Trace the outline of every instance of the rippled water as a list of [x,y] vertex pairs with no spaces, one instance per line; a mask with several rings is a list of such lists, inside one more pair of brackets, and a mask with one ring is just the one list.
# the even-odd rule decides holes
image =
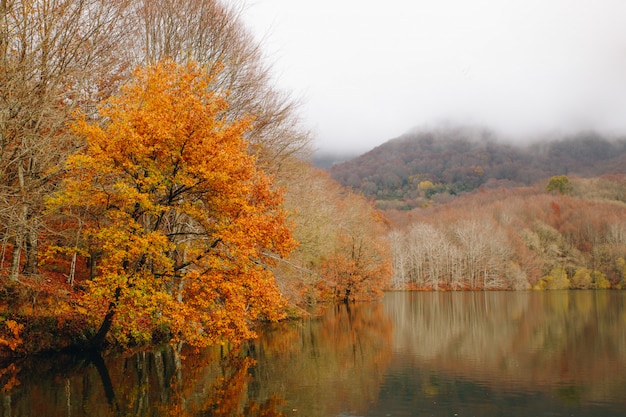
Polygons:
[[0,371],[1,383],[4,387],[0,409],[3,416],[383,416],[626,416],[626,291],[555,291],[551,292],[503,292],[387,293],[383,302],[334,307],[320,319],[282,325],[266,329],[259,339],[234,352],[225,347],[197,352],[168,348],[126,356],[60,356],[17,363]]

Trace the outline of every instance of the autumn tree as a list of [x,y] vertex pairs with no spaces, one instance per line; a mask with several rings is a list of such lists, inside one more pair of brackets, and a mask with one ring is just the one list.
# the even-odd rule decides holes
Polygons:
[[406,236],[406,255],[408,259],[406,266],[409,271],[404,273],[409,277],[409,282],[412,287],[422,289],[427,288],[438,289],[440,285],[445,286],[448,277],[456,286],[460,271],[454,270],[458,265],[458,255],[442,230],[429,224],[419,223],[411,227]]
[[551,177],[546,187],[546,191],[550,192],[551,191],[556,191],[561,194],[568,195],[572,193],[573,187],[568,177],[564,175],[556,176]]
[[611,287],[611,283],[607,280],[606,275],[596,270],[592,271],[588,269],[584,268],[578,268],[575,273],[571,280],[571,288],[580,289],[606,289]]
[[280,177],[288,191],[285,196],[285,203],[295,227],[294,236],[299,243],[288,260],[280,262],[277,275],[280,288],[293,304],[308,307],[319,301],[344,301],[344,290],[349,289],[349,300],[361,300],[375,298],[382,294],[381,290],[388,286],[391,273],[391,258],[386,232],[387,222],[369,201],[348,191],[332,180],[327,172],[316,168],[305,162],[300,162],[295,170],[285,170]]
[[394,230],[392,234],[395,282],[396,287],[405,286],[409,288],[438,290],[443,289],[499,289],[523,286],[524,278],[519,279],[518,269],[506,230],[495,221],[485,216],[468,219],[451,217],[438,219],[437,223],[416,222],[405,231]]
[[617,285],[618,290],[619,289],[626,289],[626,260],[621,257],[616,260],[615,265],[615,269],[617,270],[619,281]]
[[314,167],[302,160],[295,169],[285,170],[281,176],[281,182],[286,186],[285,205],[290,214],[289,218],[294,224],[294,237],[299,243],[287,260],[283,260],[275,269],[278,283],[282,293],[287,297],[292,304],[302,307],[309,307],[320,299],[318,284],[323,280],[321,273],[322,261],[334,253],[337,233],[336,221],[341,214],[339,208],[342,188],[330,178],[329,174]]
[[89,284],[84,301],[99,329],[92,341],[99,346],[110,331],[119,343],[146,342],[155,328],[169,331],[172,338],[198,345],[218,343],[227,340],[237,341],[252,336],[250,321],[281,318],[283,302],[269,267],[279,258],[288,254],[294,245],[282,206],[282,194],[272,188],[270,178],[256,167],[244,136],[251,126],[252,118],[231,119],[225,95],[210,89],[218,75],[192,63],[181,65],[166,61],[138,69],[133,79],[123,87],[122,92],[101,106],[102,123],[91,122],[84,118],[73,125],[73,132],[87,141],[86,148],[69,159],[63,189],[49,201],[50,208],[64,213],[78,209],[89,211],[96,220],[85,226],[83,236],[92,253],[99,253],[97,275]]
[[3,247],[16,252],[10,274],[17,281],[21,259],[25,258],[24,273],[36,273],[39,231],[44,222],[41,216],[41,200],[57,183],[54,168],[81,145],[66,129],[68,119],[78,108],[93,115],[97,102],[107,98],[130,75],[128,69],[139,64],[150,64],[166,58],[181,63],[195,61],[216,72],[211,88],[228,94],[230,120],[254,115],[255,122],[245,135],[254,145],[247,150],[258,156],[258,163],[271,173],[280,172],[291,158],[308,153],[310,135],[301,126],[297,112],[298,102],[274,87],[269,66],[265,64],[261,46],[243,24],[240,17],[243,7],[216,0],[171,1],[123,0],[18,0],[0,2],[0,140],[2,144],[0,151],[0,215],[2,222]]
[[507,237],[503,230],[492,221],[478,221],[473,219],[459,222],[454,225],[455,239],[458,245],[461,256],[462,276],[469,281],[470,288],[495,289],[508,288],[510,284],[507,280],[507,267],[512,258],[512,254]]
[[579,289],[588,289],[592,288],[593,281],[591,275],[592,271],[586,268],[578,268],[571,279],[571,283],[570,288]]
[[606,275],[599,271],[592,271],[591,275],[593,282],[593,288],[596,289],[609,289],[611,286],[611,284],[606,277]]
[[551,270],[549,274],[543,277],[534,287],[534,289],[541,290],[545,289],[550,290],[556,290],[569,289],[571,285],[570,279],[568,277],[567,271],[561,266],[557,266]]
[[338,216],[332,224],[336,229],[334,240],[334,251],[322,261],[321,269],[323,279],[319,284],[322,291],[335,300],[344,302],[374,299],[380,297],[389,284],[391,277],[391,259],[388,242],[386,238],[387,227],[385,218],[373,208],[371,204],[364,201],[363,197],[352,194],[346,194],[339,205]]

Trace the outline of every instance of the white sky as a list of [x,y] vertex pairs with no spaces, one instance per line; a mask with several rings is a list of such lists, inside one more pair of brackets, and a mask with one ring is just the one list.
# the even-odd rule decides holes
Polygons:
[[445,122],[485,125],[509,137],[524,137],[540,133],[594,128],[611,133],[626,133],[626,0],[248,0],[243,19],[263,42],[268,59],[273,66],[278,86],[303,99],[302,117],[315,134],[317,148],[321,150],[368,150],[413,128]]

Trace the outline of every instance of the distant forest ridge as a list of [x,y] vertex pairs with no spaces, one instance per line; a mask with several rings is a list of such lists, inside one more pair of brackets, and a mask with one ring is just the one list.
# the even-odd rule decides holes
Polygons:
[[543,141],[538,141],[525,145],[516,145],[499,140],[493,132],[487,129],[465,128],[447,128],[412,132],[391,140],[356,158],[333,165],[327,169],[335,180],[377,201],[381,209],[413,209],[436,199],[444,200],[452,196],[482,188],[491,188],[525,186],[556,175],[569,175],[585,177],[593,177],[611,173],[626,173],[626,138],[610,138],[595,132],[585,132]]

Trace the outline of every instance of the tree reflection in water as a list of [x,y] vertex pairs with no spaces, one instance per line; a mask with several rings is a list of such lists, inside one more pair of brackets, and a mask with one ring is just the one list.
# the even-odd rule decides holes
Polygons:
[[329,309],[322,318],[280,324],[263,329],[260,338],[249,342],[237,349],[218,347],[198,352],[170,345],[150,352],[138,352],[131,355],[58,355],[54,357],[33,359],[14,364],[0,372],[0,382],[5,384],[0,412],[4,416],[255,416],[262,417],[283,416],[286,410],[310,416],[335,415],[344,412],[363,412],[378,395],[378,390],[390,358],[387,349],[392,339],[393,326],[386,316],[382,303],[343,305]]
[[63,356],[19,362],[0,371],[0,386],[5,386],[0,407],[1,416],[238,416],[295,416],[322,417],[344,415],[439,415],[524,416],[529,415],[626,416],[623,392],[626,381],[626,293],[622,291],[555,291],[543,292],[391,293],[381,303],[341,305],[326,311],[320,318],[286,323],[262,329],[260,338],[235,349],[217,348],[197,352],[171,347],[131,355],[85,356]]
[[284,408],[290,412],[294,410],[301,415],[322,417],[342,414],[363,415],[378,397],[380,386],[391,360],[391,345],[394,326],[385,312],[383,303],[342,304],[326,312],[321,319],[308,322],[287,324],[268,329],[260,339],[255,342],[253,356],[259,361],[254,370],[255,377],[251,388],[255,390],[255,394],[263,397],[276,392],[287,401]]
[[[485,416],[498,415],[504,408],[508,415],[541,415],[549,405],[564,413],[564,406],[577,415],[624,415],[623,397],[626,365],[626,294],[622,291],[570,291],[557,291],[403,293],[389,294],[386,300],[387,311],[395,323],[394,342],[394,363],[387,375],[379,410],[404,401],[407,408],[428,412],[434,403],[450,405],[451,409],[469,411]],[[601,414],[588,410],[600,406],[604,407]]]
[[[249,370],[256,363],[252,358],[238,355],[237,352],[224,353],[223,349],[212,349],[201,352],[180,352],[174,347],[170,346],[151,352],[139,352],[129,356],[106,357],[106,362],[99,354],[57,356],[53,358],[24,361],[22,371],[10,377],[20,381],[2,392],[3,400],[0,406],[3,416],[50,416],[55,415],[78,416],[246,416],[280,416],[278,409],[282,402],[280,398],[272,395],[262,401],[247,396],[247,389],[251,378]],[[19,370],[12,363],[11,368]]]

